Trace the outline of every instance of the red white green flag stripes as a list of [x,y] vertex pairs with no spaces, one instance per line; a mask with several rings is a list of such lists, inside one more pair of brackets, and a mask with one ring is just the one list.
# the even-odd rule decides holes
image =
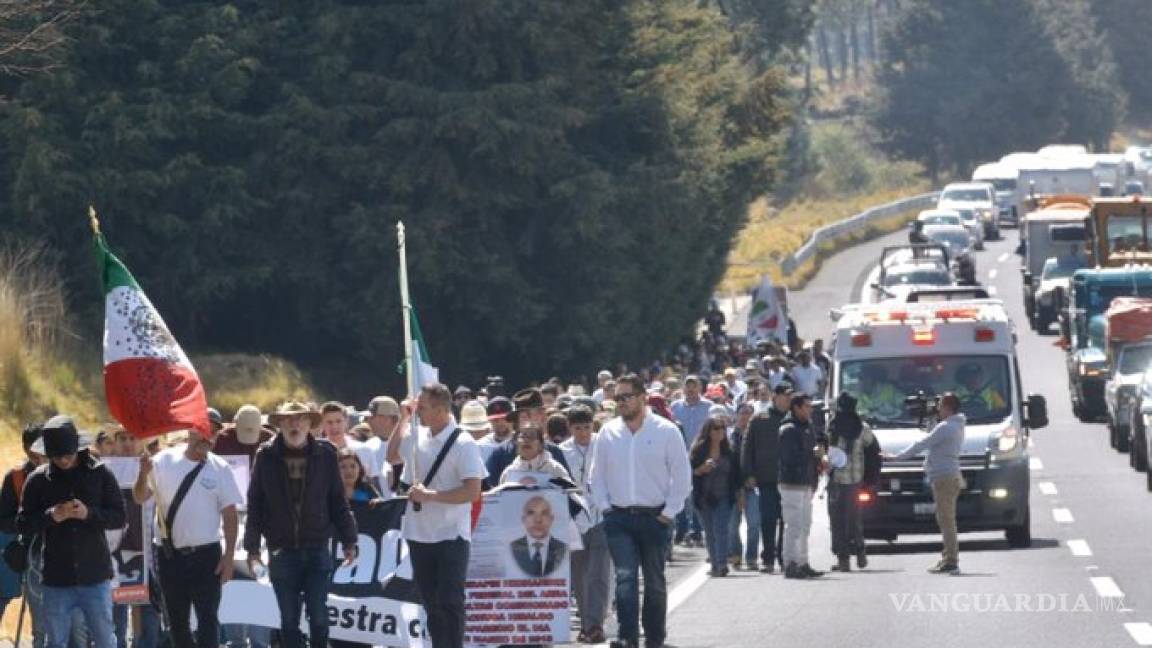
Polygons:
[[145,438],[174,431],[195,429],[205,436],[211,435],[205,392],[198,375],[157,311],[122,262],[110,252],[102,235],[97,232],[96,243],[105,294],[105,319],[103,347],[105,390],[110,413],[134,437]]

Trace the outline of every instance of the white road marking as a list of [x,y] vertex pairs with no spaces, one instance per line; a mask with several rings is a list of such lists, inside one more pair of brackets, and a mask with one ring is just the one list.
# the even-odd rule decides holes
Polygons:
[[989,270],[988,274],[989,280],[994,280],[998,274],[998,270],[994,268],[990,270]]
[[999,263],[1003,263],[1007,261],[1010,256],[1010,253],[1006,252],[1000,255],[997,259],[998,264]]
[[1043,462],[1037,457],[1032,457],[1029,462],[1029,466],[1030,470],[1034,471],[1038,471],[1043,470]]
[[699,566],[699,568],[680,583],[668,594],[667,610],[669,614],[688,599],[691,595],[708,581],[708,564],[706,563]]
[[990,297],[994,297],[996,296],[998,291],[996,286],[988,286],[986,289]]
[[1141,646],[1152,646],[1152,624],[1145,622],[1137,623],[1125,623],[1124,626],[1134,641]]
[[1038,485],[1039,489],[1044,495],[1048,495],[1050,496],[1058,494],[1057,488],[1055,484],[1051,482],[1040,482]]
[[1078,539],[1067,541],[1067,544],[1073,555],[1077,557],[1089,557],[1093,555],[1091,550],[1086,540]]
[[1074,518],[1070,510],[1066,508],[1054,508],[1052,512],[1053,519],[1057,522],[1066,524],[1074,522]]
[[1112,578],[1106,577],[1090,577],[1091,582],[1096,591],[1098,596],[1102,598],[1123,598],[1124,594]]

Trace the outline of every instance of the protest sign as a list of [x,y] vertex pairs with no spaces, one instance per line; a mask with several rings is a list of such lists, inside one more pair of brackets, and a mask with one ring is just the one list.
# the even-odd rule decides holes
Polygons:
[[[522,490],[486,495],[474,535],[468,577],[466,643],[473,646],[534,643],[563,643],[568,641],[569,621],[568,601],[569,553],[574,547],[566,496],[559,490]],[[352,509],[357,521],[360,554],[354,566],[335,568],[327,608],[330,639],[407,648],[430,646],[406,545],[400,535],[401,518],[405,513],[406,499],[395,499],[373,506],[355,502]],[[219,615],[221,623],[279,627],[279,613],[268,577],[255,581],[238,570],[236,579],[225,585]],[[537,560],[530,537],[534,530],[550,533],[545,549]],[[335,563],[339,566],[338,547],[331,547]]]
[[139,471],[139,459],[130,457],[106,457],[102,461],[116,477],[125,503],[128,524],[125,529],[105,532],[115,567],[115,586],[112,593],[114,602],[121,604],[145,604],[149,602],[148,584],[151,565],[151,551],[146,551],[152,544],[152,521],[154,513],[154,501],[150,499],[142,506],[136,503],[131,492]]

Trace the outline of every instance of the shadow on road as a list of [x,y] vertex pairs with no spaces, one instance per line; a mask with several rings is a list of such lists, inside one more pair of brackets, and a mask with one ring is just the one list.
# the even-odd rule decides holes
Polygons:
[[[880,543],[868,543],[868,555],[895,555],[929,553],[939,553],[943,547],[939,541],[912,541],[914,542]],[[1031,547],[1027,549],[1016,549],[1009,546],[1005,540],[1001,539],[973,540],[960,542],[960,552],[1008,551],[1022,551],[1044,549],[1056,547],[1060,544],[1058,540],[1047,538],[1033,538]]]

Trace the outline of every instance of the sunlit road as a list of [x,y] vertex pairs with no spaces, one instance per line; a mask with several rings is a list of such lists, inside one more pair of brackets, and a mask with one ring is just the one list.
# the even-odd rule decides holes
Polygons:
[[[1005,304],[1018,329],[1020,358],[1025,390],[1046,395],[1052,424],[1033,433],[1031,497],[1033,547],[1011,550],[999,533],[963,534],[961,548],[962,577],[936,576],[925,572],[938,558],[938,536],[904,536],[894,544],[870,542],[871,563],[868,569],[806,582],[741,572],[724,579],[706,580],[698,589],[681,586],[681,596],[691,592],[670,617],[669,644],[676,646],[1012,646],[1127,646],[1152,644],[1152,578],[1148,578],[1152,532],[1152,495],[1145,492],[1144,478],[1128,468],[1127,458],[1108,447],[1104,424],[1082,424],[1073,418],[1068,401],[1062,353],[1053,343],[1056,336],[1040,336],[1029,329],[1023,315],[1015,230],[1005,230],[1004,241],[991,242],[976,258],[979,277]],[[853,300],[884,243],[905,240],[900,232],[843,252],[828,262],[806,290],[790,299],[802,336],[826,336],[832,332],[827,309]],[[812,541],[814,567],[826,570],[832,563],[824,500],[819,500]]]

